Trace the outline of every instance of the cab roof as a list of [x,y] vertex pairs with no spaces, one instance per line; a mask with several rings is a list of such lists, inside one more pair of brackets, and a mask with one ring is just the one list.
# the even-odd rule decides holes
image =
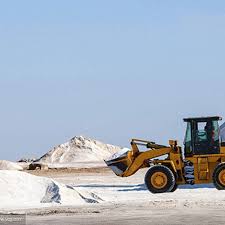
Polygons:
[[190,121],[200,122],[215,121],[222,120],[222,118],[218,116],[212,116],[210,117],[197,117],[185,118],[183,119],[185,123],[186,122],[192,122]]

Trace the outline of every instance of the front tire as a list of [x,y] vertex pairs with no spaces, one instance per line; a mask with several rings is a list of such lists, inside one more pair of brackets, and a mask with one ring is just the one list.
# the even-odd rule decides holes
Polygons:
[[218,190],[225,190],[225,163],[221,163],[217,165],[213,173],[213,182],[215,186]]
[[176,184],[175,179],[175,177],[172,171],[167,167],[163,165],[157,165],[150,167],[150,168],[147,172],[145,178],[145,182],[146,186],[150,192],[154,193],[158,193],[171,192]]
[[176,183],[175,184],[171,191],[169,192],[175,192],[177,190],[178,186]]

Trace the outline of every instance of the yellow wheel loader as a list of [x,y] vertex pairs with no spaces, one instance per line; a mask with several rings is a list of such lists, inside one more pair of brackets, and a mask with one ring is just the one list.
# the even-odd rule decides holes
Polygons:
[[178,185],[191,184],[198,184],[213,183],[218,190],[225,190],[225,142],[222,138],[218,121],[221,120],[221,117],[216,116],[214,117],[185,118],[184,121],[187,122],[187,126],[183,149],[178,145],[176,140],[169,140],[169,146],[160,145],[153,142],[137,139],[132,139],[131,144],[131,150],[126,151],[113,155],[106,163],[117,176],[124,177],[130,176],[137,172],[139,169],[149,167],[145,177],[145,182],[146,186],[150,192],[155,193],[171,192],[175,191]]

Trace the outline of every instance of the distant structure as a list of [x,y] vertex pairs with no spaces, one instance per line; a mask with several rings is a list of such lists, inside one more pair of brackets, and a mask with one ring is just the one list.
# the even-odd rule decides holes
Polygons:
[[48,170],[49,168],[47,164],[33,162],[33,163],[30,164],[28,168],[28,170],[39,170],[37,169],[42,170]]

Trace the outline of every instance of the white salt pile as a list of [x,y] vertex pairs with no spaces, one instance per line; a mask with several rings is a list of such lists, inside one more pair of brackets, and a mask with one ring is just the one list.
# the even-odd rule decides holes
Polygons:
[[67,185],[61,184],[49,178],[35,176],[27,173],[18,171],[14,171],[2,170],[0,173],[0,209],[4,209],[8,208],[12,209],[21,208],[29,208],[38,207],[49,206],[49,204],[72,205],[79,205],[91,203],[99,203],[100,198],[94,194],[90,192],[79,190]]
[[23,170],[23,167],[19,165],[16,163],[4,160],[0,160],[0,170]]
[[104,159],[108,158],[113,154],[116,152],[120,151],[121,149],[120,147],[102,143],[102,142],[80,136],[72,138],[69,142],[60,145],[51,150],[39,159],[39,161],[45,163],[49,164],[58,163],[66,164],[71,163],[82,163],[99,162],[103,164],[104,164]]

